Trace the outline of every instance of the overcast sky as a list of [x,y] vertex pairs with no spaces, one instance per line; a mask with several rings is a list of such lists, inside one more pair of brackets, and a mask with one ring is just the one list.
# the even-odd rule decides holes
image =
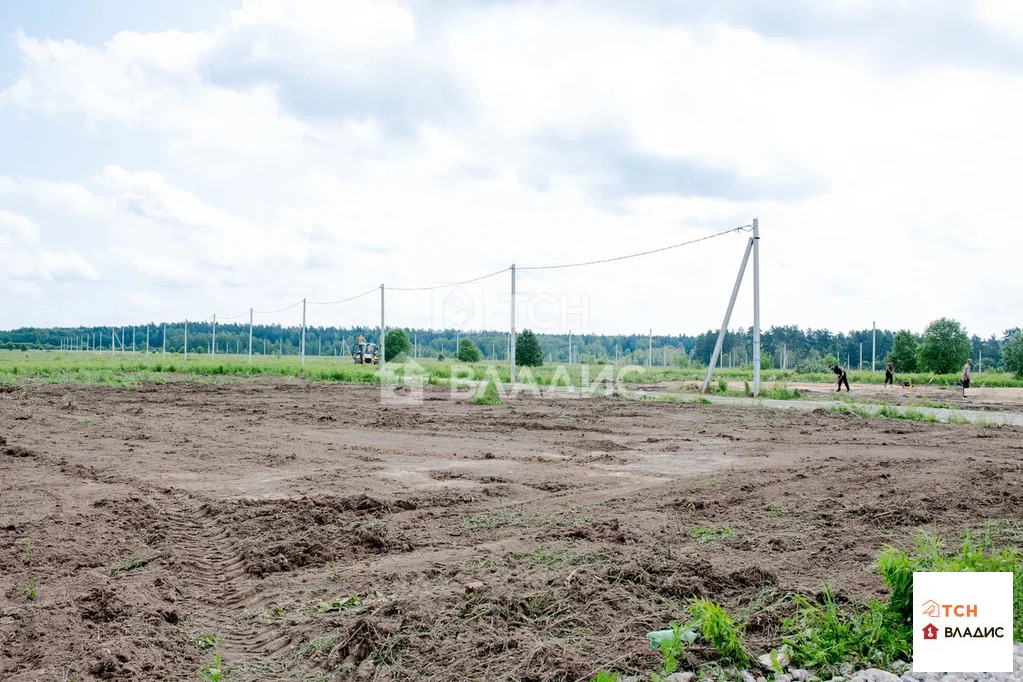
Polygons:
[[[179,2],[0,0],[0,328],[34,325],[129,324],[283,308],[300,299],[335,301],[380,285],[415,287],[465,279],[506,268],[591,260],[664,246],[761,220],[762,326],[786,324],[844,330],[871,326],[920,330],[932,319],[951,315],[982,336],[1021,324],[1023,305],[1021,185],[1023,181],[1023,4],[1015,0],[858,0],[565,2],[324,0],[320,2],[184,0]],[[519,272],[522,326],[552,331],[691,333],[719,325],[748,235],[742,232],[658,255],[585,268]],[[388,292],[388,325],[507,328],[509,275],[505,273],[455,292]],[[310,325],[378,323],[378,293],[347,304],[309,307]],[[746,279],[732,326],[752,323],[752,281]],[[299,307],[256,320],[297,325]]]

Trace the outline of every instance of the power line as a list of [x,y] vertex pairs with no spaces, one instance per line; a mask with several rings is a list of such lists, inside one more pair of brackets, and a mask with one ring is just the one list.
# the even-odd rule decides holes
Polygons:
[[219,318],[222,322],[224,320],[229,320],[238,318],[250,312],[248,311],[250,310],[246,310],[234,316],[222,316]]
[[400,287],[386,286],[387,290],[404,291],[425,291],[453,287],[478,281],[492,277],[510,270],[509,266],[488,274],[458,282],[422,287]]
[[541,266],[519,266],[517,270],[539,270],[556,269],[578,267],[599,264],[623,260],[652,254],[686,246],[735,232],[752,230],[752,225],[743,225],[699,238],[680,243],[646,251],[622,256],[584,262]]
[[360,294],[343,299],[332,301],[319,302],[315,301],[306,301],[312,305],[330,305],[343,303],[360,298],[375,292],[380,288],[376,287]]
[[293,304],[289,306],[277,310],[269,311],[253,311],[254,313],[263,314],[273,314],[281,312],[292,309],[300,305],[302,301],[298,301]]

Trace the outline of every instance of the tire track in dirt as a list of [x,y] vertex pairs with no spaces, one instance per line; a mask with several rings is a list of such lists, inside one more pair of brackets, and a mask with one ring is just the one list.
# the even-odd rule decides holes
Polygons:
[[271,624],[245,623],[239,620],[262,600],[263,586],[250,576],[243,546],[233,538],[230,530],[217,520],[216,510],[207,502],[195,505],[190,495],[177,494],[167,497],[163,518],[168,524],[168,549],[176,553],[179,574],[186,580],[189,588],[186,604],[194,608],[220,639],[218,649],[224,657],[235,661],[250,657],[272,657],[291,645],[291,636]]

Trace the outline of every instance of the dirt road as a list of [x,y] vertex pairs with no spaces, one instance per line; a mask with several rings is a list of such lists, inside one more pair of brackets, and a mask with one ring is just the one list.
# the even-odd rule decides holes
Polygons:
[[[715,405],[526,398],[491,407],[452,401],[439,390],[418,406],[380,406],[376,388],[268,380],[208,384],[176,383],[127,389],[35,385],[0,395],[0,680],[190,679],[220,651],[234,680],[353,679],[466,679],[577,680],[604,666],[625,672],[649,670],[655,659],[642,634],[682,616],[687,599],[698,594],[721,602],[746,623],[751,646],[762,651],[776,641],[786,591],[813,593],[828,581],[850,596],[878,595],[883,585],[868,567],[884,542],[907,543],[918,527],[953,535],[987,521],[1013,519],[1023,507],[1023,446],[1018,428],[939,425]],[[215,649],[203,649],[202,635],[216,635]],[[997,532],[1023,533],[1008,521]]]

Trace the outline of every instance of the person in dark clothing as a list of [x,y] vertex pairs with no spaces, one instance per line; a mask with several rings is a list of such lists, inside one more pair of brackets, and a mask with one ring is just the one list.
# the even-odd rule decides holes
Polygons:
[[894,387],[894,366],[893,362],[888,362],[885,368],[885,386],[890,384]]
[[843,384],[844,384],[848,393],[850,389],[846,371],[842,368],[838,364],[831,366],[831,370],[838,376],[838,387],[836,392],[840,392]]
[[962,379],[963,395],[964,399],[966,396],[966,391],[970,386],[971,381],[972,359],[968,359],[967,363],[963,367]]

